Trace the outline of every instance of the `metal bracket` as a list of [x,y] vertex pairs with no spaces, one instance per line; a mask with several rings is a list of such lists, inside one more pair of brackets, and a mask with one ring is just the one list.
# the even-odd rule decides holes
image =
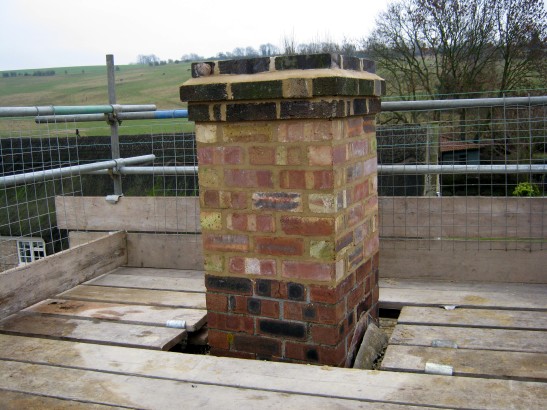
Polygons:
[[107,203],[114,205],[118,202],[120,197],[124,195],[117,195],[113,194],[111,195],[107,195],[105,199]]

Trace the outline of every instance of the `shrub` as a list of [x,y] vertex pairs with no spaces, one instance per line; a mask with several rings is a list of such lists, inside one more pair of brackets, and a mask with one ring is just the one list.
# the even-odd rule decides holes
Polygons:
[[541,195],[540,190],[537,185],[534,184],[529,182],[520,182],[515,188],[513,192],[513,196],[526,197],[532,197],[539,196]]

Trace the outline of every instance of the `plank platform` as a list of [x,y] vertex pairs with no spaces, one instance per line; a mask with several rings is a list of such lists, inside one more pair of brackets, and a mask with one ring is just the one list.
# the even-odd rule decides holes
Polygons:
[[189,332],[196,332],[206,323],[206,317],[203,272],[168,269],[118,267],[112,271],[29,307],[7,318],[0,322],[0,333],[23,335],[38,337],[159,350],[167,350],[186,340]]
[[6,335],[0,335],[0,396],[17,394],[34,395],[107,406],[124,406],[130,408],[148,408],[179,409],[183,403],[190,408],[221,408],[225,409],[256,408],[333,408],[400,409],[418,407],[495,409],[517,408],[542,409],[547,402],[547,390],[543,383],[511,380],[477,379],[396,372],[372,371],[246,360],[145,350]]
[[547,381],[547,286],[543,285],[428,282],[413,280],[388,280],[381,281],[380,302],[382,308],[402,309],[391,337],[381,365],[382,370],[425,374],[426,365],[437,364],[451,367],[454,375],[482,379],[504,379],[542,382],[545,390]]

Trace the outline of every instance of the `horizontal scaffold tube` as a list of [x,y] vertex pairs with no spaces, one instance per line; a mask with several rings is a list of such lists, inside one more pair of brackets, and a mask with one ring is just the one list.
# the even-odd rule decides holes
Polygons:
[[[139,112],[121,112],[116,115],[117,119],[121,121],[126,120],[153,119],[163,119],[186,118],[188,117],[188,112],[185,108],[178,110],[163,110]],[[105,121],[106,117],[105,114],[79,114],[77,115],[55,115],[39,116],[35,118],[35,123],[75,122]]]
[[397,164],[391,165],[378,165],[378,172],[384,174],[516,174],[543,173],[547,172],[547,165],[543,164],[532,164],[496,165],[419,165]]
[[393,112],[396,111],[408,111],[444,109],[472,108],[477,107],[505,106],[524,105],[540,105],[547,104],[547,96],[539,96],[531,97],[517,97],[495,98],[462,99],[440,100],[429,100],[407,101],[382,101],[380,110]]
[[[198,170],[198,166],[124,166],[119,168],[117,172],[122,175],[155,175],[153,174],[162,175],[197,175]],[[90,173],[92,174],[104,174],[107,172],[103,170]]]
[[105,114],[117,112],[133,112],[152,111],[156,110],[156,105],[152,104],[142,105],[97,105],[75,106],[44,106],[22,107],[0,107],[0,117],[19,117],[32,116],[55,115],[91,114]]
[[123,168],[126,165],[132,165],[152,161],[156,158],[154,154],[125,158],[121,158],[113,160],[103,161],[87,164],[70,166],[48,170],[31,172],[26,173],[0,177],[0,186],[5,187],[28,182],[39,182],[63,176],[75,175],[89,173],[93,171]]

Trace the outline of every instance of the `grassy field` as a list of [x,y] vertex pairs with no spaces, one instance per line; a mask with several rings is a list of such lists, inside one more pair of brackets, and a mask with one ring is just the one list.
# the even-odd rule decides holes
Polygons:
[[[84,105],[108,104],[106,66],[88,66],[86,67],[68,67],[52,68],[57,74],[53,76],[32,76],[34,70],[17,70],[17,77],[0,77],[0,106]],[[190,77],[190,63],[181,63],[153,67],[142,65],[121,65],[116,72],[116,85],[117,103],[122,104],[156,104],[158,109],[176,109],[186,107],[179,99],[179,86]],[[109,127],[103,122],[36,125],[33,118],[26,119],[0,119],[0,137],[29,136],[44,136],[45,129],[49,133],[53,131],[75,135],[76,127],[82,136],[109,135]],[[146,134],[161,127],[161,132],[188,131],[193,130],[193,125],[185,120],[167,120],[163,121],[125,121],[120,128],[121,135]]]

